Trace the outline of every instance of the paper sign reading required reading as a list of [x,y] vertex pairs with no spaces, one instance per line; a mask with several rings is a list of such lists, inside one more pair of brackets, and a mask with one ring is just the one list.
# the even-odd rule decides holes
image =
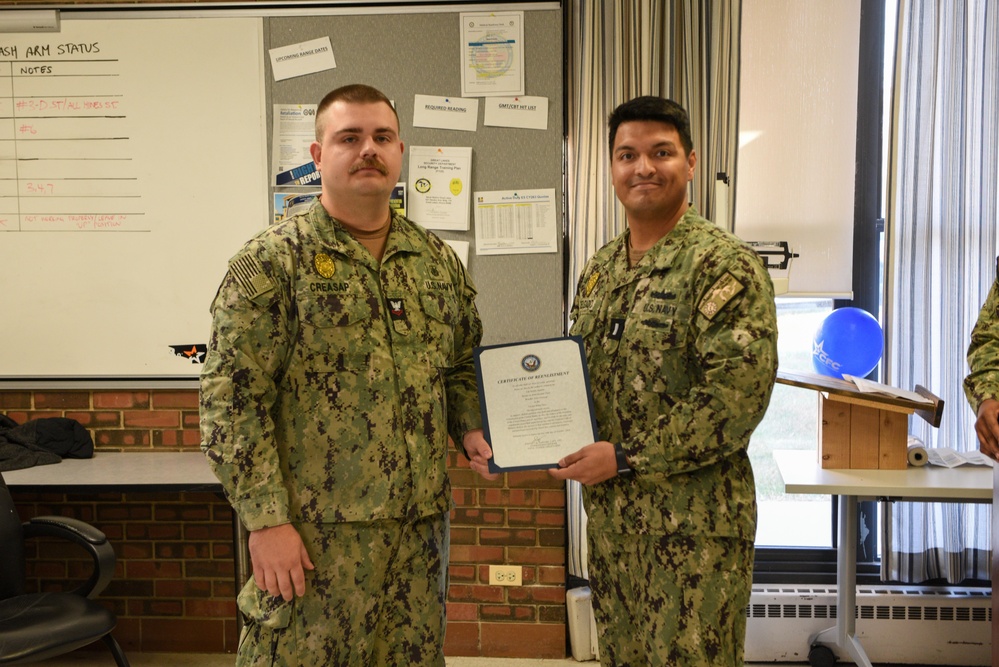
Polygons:
[[476,131],[478,116],[478,100],[450,97],[436,97],[417,94],[414,98],[414,106],[413,123],[414,127],[426,127],[444,129],[468,131]]

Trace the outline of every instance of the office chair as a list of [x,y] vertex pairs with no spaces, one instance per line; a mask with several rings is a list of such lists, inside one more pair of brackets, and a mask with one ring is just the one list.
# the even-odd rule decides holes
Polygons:
[[[67,653],[100,639],[108,646],[118,667],[129,667],[129,663],[120,646],[110,634],[117,622],[115,615],[91,599],[104,589],[113,575],[116,559],[113,549],[102,532],[87,523],[70,518],[53,516],[36,517],[22,524],[6,484],[0,474],[0,665],[32,663]],[[39,536],[58,537],[82,546],[93,559],[93,571],[88,580],[70,592],[25,593],[24,539]]]

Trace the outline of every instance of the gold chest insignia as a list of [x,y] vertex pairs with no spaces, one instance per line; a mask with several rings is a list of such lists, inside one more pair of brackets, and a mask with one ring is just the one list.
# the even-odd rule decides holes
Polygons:
[[335,266],[333,261],[330,256],[324,253],[320,253],[315,256],[314,263],[316,269],[320,276],[327,279],[331,278],[335,272]]
[[600,276],[599,272],[594,272],[588,278],[584,288],[584,296],[589,296],[598,283]]

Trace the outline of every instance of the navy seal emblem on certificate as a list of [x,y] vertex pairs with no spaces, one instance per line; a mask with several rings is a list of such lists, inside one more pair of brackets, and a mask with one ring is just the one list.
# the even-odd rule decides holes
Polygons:
[[527,354],[521,361],[522,368],[529,372],[535,372],[541,367],[541,361],[535,354]]
[[571,337],[475,348],[475,364],[485,437],[494,452],[488,466],[493,473],[516,470],[557,468],[560,459],[598,440],[584,347],[580,337]]

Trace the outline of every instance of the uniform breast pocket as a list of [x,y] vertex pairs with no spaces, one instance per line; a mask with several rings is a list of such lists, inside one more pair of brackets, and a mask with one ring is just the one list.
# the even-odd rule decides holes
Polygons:
[[425,292],[420,294],[420,301],[424,317],[424,340],[433,365],[441,367],[450,366],[450,361],[453,357],[454,331],[457,321],[458,306],[453,294],[445,292]]
[[641,321],[639,329],[639,338],[645,341],[644,355],[638,355],[646,359],[653,376],[648,379],[653,392],[675,396],[687,393],[691,385],[691,380],[687,367],[687,346],[689,333],[689,322],[678,313],[670,317],[647,318]]
[[364,364],[371,342],[369,341],[373,312],[369,302],[351,295],[325,295],[299,301],[300,341],[297,352],[305,369],[316,372],[331,372],[354,369]]
[[594,314],[589,311],[579,310],[576,315],[576,318],[570,329],[570,334],[581,337],[585,339],[592,337],[596,324],[596,318]]
[[579,309],[570,331],[570,335],[579,336],[583,340],[587,356],[587,360],[591,368],[598,364],[607,363],[616,353],[620,336],[613,335],[617,327],[623,327],[623,320],[611,323],[610,328],[611,335],[607,335],[608,329],[600,319],[596,311]]

